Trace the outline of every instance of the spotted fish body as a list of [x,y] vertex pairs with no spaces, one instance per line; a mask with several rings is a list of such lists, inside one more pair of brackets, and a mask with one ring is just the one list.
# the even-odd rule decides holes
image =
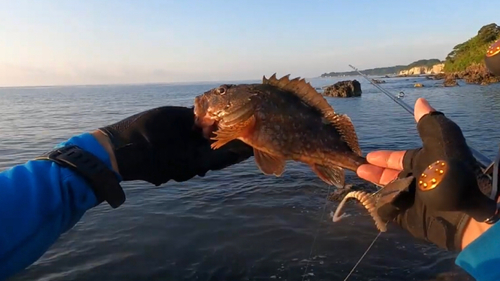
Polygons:
[[282,175],[285,169],[285,161],[292,160],[308,164],[315,173],[326,183],[340,187],[344,187],[345,182],[344,169],[355,171],[362,164],[367,164],[366,159],[361,154],[356,133],[350,118],[346,115],[337,114],[324,98],[308,83],[303,79],[297,78],[290,80],[288,75],[278,80],[274,74],[269,79],[263,78],[262,84],[221,85],[195,98],[195,112],[197,123],[204,128],[216,126],[213,146],[214,150],[234,139],[238,139],[253,147],[255,163],[264,174]]

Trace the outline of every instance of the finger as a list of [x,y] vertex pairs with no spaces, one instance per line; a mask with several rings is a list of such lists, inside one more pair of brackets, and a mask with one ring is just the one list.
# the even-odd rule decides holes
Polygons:
[[365,164],[360,166],[357,170],[357,174],[359,177],[376,184],[385,185],[397,178],[397,177],[400,172],[399,170],[392,169],[388,169],[368,164]]
[[369,163],[379,167],[392,169],[399,170],[403,170],[403,159],[406,151],[392,151],[383,150],[379,151],[376,151],[368,153],[366,158]]
[[415,104],[414,113],[414,117],[417,123],[418,123],[421,118],[428,113],[436,111],[427,101],[427,100],[423,98],[418,98]]

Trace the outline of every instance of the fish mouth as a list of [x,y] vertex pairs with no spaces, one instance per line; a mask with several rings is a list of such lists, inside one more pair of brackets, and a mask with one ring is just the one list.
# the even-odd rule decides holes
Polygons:
[[218,126],[218,122],[217,117],[214,113],[209,110],[208,100],[204,94],[195,98],[194,107],[195,121],[195,125],[203,129],[203,136],[208,139],[214,136],[213,132],[217,130]]
[[233,126],[244,120],[248,119],[253,113],[250,107],[245,105],[234,107],[230,102],[223,108],[214,108],[209,106],[209,98],[205,95],[201,95],[196,97],[194,103],[195,125],[203,129],[203,134],[205,138],[209,139],[215,136],[214,132],[221,126],[225,127],[229,126]]

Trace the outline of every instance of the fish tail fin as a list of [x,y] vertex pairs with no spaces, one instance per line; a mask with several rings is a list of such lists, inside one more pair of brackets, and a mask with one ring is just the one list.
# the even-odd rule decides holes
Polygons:
[[345,174],[343,168],[342,168],[338,166],[326,166],[318,164],[313,164],[312,163],[311,168],[316,175],[327,184],[336,186],[338,188],[344,188],[345,186]]

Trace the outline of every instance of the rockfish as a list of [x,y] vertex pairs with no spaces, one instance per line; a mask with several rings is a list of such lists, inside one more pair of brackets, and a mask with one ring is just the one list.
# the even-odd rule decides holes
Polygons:
[[355,172],[361,164],[367,164],[366,159],[362,156],[354,126],[347,115],[336,113],[321,94],[303,79],[297,78],[290,80],[288,75],[277,80],[275,73],[268,80],[264,75],[262,84],[226,84],[210,90],[195,98],[194,110],[197,124],[211,134],[205,136],[213,139],[212,148],[216,149],[237,138],[252,147],[256,164],[265,175],[281,176],[285,169],[285,161],[290,160],[306,163],[319,178],[328,184],[343,188],[345,184],[344,168]]

